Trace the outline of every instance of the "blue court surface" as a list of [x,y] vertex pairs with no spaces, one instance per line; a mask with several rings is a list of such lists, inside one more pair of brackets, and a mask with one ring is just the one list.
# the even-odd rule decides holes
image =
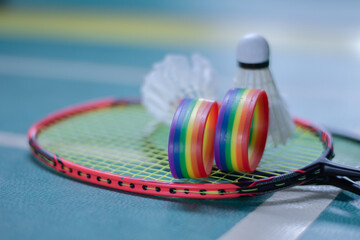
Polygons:
[[[109,96],[135,98],[140,96],[140,86],[146,73],[151,69],[153,63],[162,60],[167,53],[189,54],[196,52],[209,58],[221,79],[221,96],[230,88],[236,71],[235,50],[237,41],[247,32],[257,32],[266,36],[271,46],[271,69],[278,86],[292,113],[320,124],[356,135],[360,135],[360,3],[356,1],[303,1],[299,2],[279,1],[255,1],[243,3],[236,1],[108,1],[58,0],[46,1],[2,0],[0,6],[0,239],[360,239],[360,196],[328,186],[302,186],[260,197],[222,200],[198,200],[154,197],[105,189],[61,176],[47,169],[31,156],[25,135],[31,125],[50,113],[70,105]],[[335,161],[354,166],[360,166],[360,144],[335,136]]]

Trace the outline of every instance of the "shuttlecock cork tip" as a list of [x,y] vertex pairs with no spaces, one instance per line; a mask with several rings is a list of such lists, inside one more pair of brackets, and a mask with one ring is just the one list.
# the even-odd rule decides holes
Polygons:
[[252,33],[244,36],[239,42],[237,46],[237,60],[240,66],[246,68],[261,68],[268,67],[269,63],[269,45],[266,39],[262,36],[256,33]]

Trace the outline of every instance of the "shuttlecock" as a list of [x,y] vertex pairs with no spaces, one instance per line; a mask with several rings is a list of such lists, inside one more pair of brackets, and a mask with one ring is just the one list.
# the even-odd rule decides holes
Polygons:
[[198,98],[215,99],[217,95],[217,86],[214,72],[208,60],[198,54],[194,54],[191,59],[192,66],[184,55],[167,55],[163,61],[158,63],[155,63],[151,72],[146,75],[144,83],[141,89],[141,102],[146,108],[155,118],[159,122],[170,125],[174,114],[180,101],[185,97]]
[[268,138],[268,143],[276,146],[279,144],[285,144],[286,142],[291,136],[294,130],[294,124],[287,109],[285,102],[282,99],[276,86],[269,68],[269,47],[268,43],[264,37],[258,34],[253,33],[245,36],[239,41],[237,48],[237,53],[238,71],[234,83],[234,87],[243,88],[263,89],[267,92],[269,101],[270,114]]

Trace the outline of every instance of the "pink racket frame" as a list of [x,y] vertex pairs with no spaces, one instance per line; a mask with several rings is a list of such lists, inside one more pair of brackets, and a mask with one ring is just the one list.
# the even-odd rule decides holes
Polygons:
[[[40,145],[37,140],[37,135],[44,129],[60,121],[75,115],[81,114],[92,110],[115,106],[125,106],[131,104],[138,104],[138,100],[121,100],[113,98],[98,100],[66,108],[55,113],[51,114],[33,125],[28,132],[28,138],[32,153],[35,157],[48,166],[68,176],[87,182],[102,186],[125,191],[151,195],[171,197],[192,198],[210,198],[214,199],[227,198],[234,198],[242,196],[254,196],[260,194],[255,192],[241,192],[238,190],[252,188],[258,184],[267,181],[272,181],[274,177],[270,177],[263,180],[251,181],[241,186],[231,183],[184,183],[153,181],[126,176],[119,175],[97,170],[74,163],[62,157],[49,152]],[[308,126],[307,122],[295,118],[295,122],[301,125]]]

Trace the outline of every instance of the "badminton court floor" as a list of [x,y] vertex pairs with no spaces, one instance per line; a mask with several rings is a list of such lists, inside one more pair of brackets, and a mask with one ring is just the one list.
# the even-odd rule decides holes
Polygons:
[[[219,200],[200,200],[161,198],[110,190],[66,178],[46,169],[31,156],[26,140],[27,129],[35,122],[50,113],[73,104],[108,96],[123,97],[139,97],[139,88],[145,75],[155,61],[160,61],[168,53],[190,54],[196,52],[208,57],[218,72],[222,83],[220,89],[222,95],[230,86],[235,72],[234,47],[238,38],[253,28],[257,31],[267,33],[272,47],[271,68],[280,90],[294,115],[303,117],[324,125],[339,128],[354,133],[360,133],[360,112],[357,105],[360,100],[359,81],[360,47],[348,50],[345,40],[337,37],[324,30],[323,35],[333,40],[326,43],[313,31],[302,30],[301,40],[294,34],[287,34],[288,28],[280,28],[272,33],[258,24],[240,25],[238,33],[234,35],[229,23],[224,20],[212,24],[213,18],[207,18],[204,12],[194,17],[192,8],[183,6],[179,11],[173,7],[150,6],[144,1],[146,12],[140,11],[141,7],[131,5],[131,11],[120,10],[107,12],[71,10],[53,10],[2,7],[0,15],[0,239],[9,239],[213,239],[358,239],[360,232],[360,196],[331,187],[317,186],[297,187],[262,197]],[[360,148],[358,144],[335,137],[336,161],[355,164],[359,162]]]

